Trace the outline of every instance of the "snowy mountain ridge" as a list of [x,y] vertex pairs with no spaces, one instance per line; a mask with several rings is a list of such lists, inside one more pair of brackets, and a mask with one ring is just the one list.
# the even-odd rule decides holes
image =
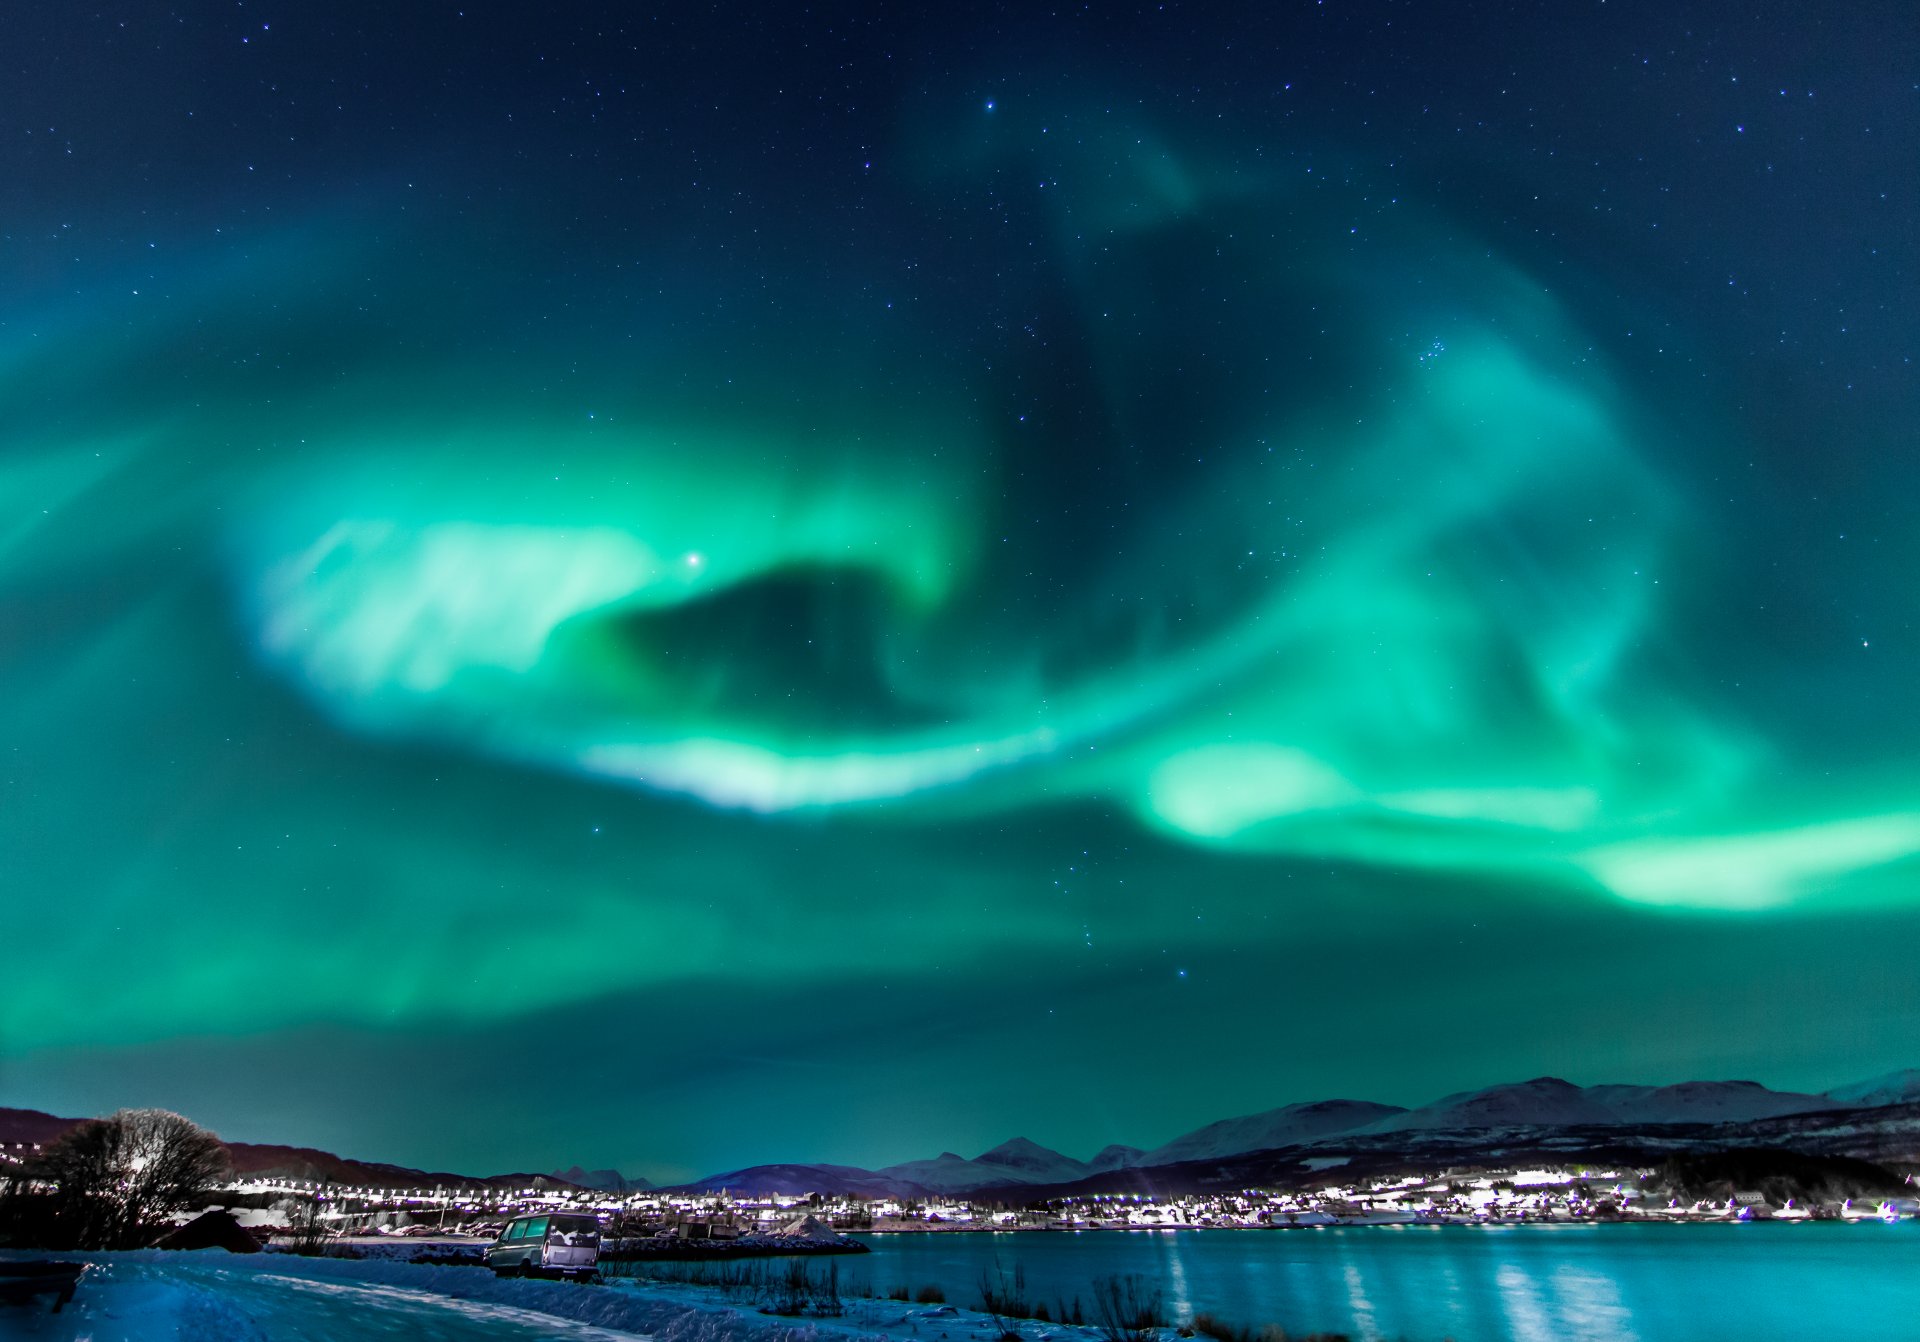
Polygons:
[[1850,1106],[1829,1096],[1773,1091],[1752,1081],[1693,1081],[1664,1086],[1614,1084],[1580,1087],[1551,1076],[1446,1096],[1420,1108],[1399,1112],[1353,1132],[1384,1133],[1439,1129],[1589,1126],[1757,1121],[1789,1114],[1836,1110]]
[[564,1183],[595,1190],[618,1192],[646,1191],[656,1187],[651,1181],[640,1177],[630,1177],[611,1169],[587,1170],[577,1164],[565,1170],[554,1171],[549,1177]]
[[1329,1100],[1290,1105],[1252,1115],[1215,1121],[1141,1155],[1134,1164],[1152,1166],[1225,1156],[1304,1143],[1320,1137],[1346,1133],[1406,1112],[1399,1107],[1363,1101]]
[[970,1160],[948,1151],[933,1159],[906,1162],[883,1168],[876,1173],[933,1193],[962,1194],[979,1188],[1020,1184],[1053,1184],[1071,1182],[1095,1172],[1092,1165],[1048,1149],[1024,1138],[1014,1138]]
[[[1208,1123],[1149,1150],[1113,1143],[1085,1162],[1018,1136],[970,1159],[951,1152],[876,1169],[823,1163],[761,1164],[710,1175],[678,1188],[744,1192],[841,1193],[864,1197],[964,1195],[985,1189],[1052,1188],[1122,1171],[1240,1158],[1266,1151],[1400,1135],[1417,1142],[1445,1134],[1481,1131],[1664,1127],[1825,1120],[1824,1115],[1848,1112],[1920,1104],[1920,1068],[1909,1068],[1840,1086],[1822,1094],[1774,1091],[1753,1081],[1691,1081],[1659,1086],[1610,1084],[1582,1087],[1552,1076],[1451,1094],[1414,1109],[1363,1101],[1338,1099],[1300,1103]],[[228,1143],[236,1171],[348,1183],[427,1186],[472,1178],[351,1160],[309,1148]],[[15,1160],[61,1136],[82,1120],[0,1106],[0,1150],[12,1147]],[[548,1182],[626,1192],[652,1187],[643,1180],[576,1166],[552,1175],[493,1175],[479,1181],[515,1186]]]
[[[1895,1104],[1920,1098],[1920,1068],[1837,1088],[1824,1095],[1775,1091],[1750,1080],[1692,1081],[1663,1085],[1604,1084],[1582,1087],[1552,1076],[1455,1093],[1413,1109],[1367,1101],[1337,1099],[1301,1103],[1209,1123],[1150,1150],[1112,1144],[1084,1162],[1019,1137],[969,1160],[952,1152],[873,1170],[868,1178],[890,1185],[897,1195],[962,1195],[984,1189],[1064,1185],[1111,1171],[1236,1158],[1258,1152],[1346,1138],[1481,1130],[1740,1123]],[[686,1188],[757,1188],[755,1167],[690,1183]],[[839,1172],[851,1167],[807,1167],[837,1173],[812,1191],[854,1192]]]
[[1878,1107],[1920,1101],[1920,1068],[1907,1068],[1827,1091],[1827,1097],[1851,1107]]

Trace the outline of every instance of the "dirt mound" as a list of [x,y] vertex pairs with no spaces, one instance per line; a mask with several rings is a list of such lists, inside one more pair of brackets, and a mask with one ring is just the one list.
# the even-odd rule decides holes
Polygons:
[[776,1232],[779,1238],[792,1239],[815,1243],[845,1243],[847,1238],[810,1214],[789,1223]]
[[254,1253],[262,1250],[258,1241],[226,1210],[214,1209],[175,1229],[156,1241],[155,1247],[163,1249],[192,1250],[218,1248],[237,1253]]

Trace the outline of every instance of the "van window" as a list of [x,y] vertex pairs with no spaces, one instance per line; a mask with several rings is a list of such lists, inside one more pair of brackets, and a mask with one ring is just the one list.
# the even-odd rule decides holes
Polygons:
[[571,1237],[597,1237],[599,1227],[596,1219],[588,1216],[574,1215],[557,1215],[551,1218],[553,1232]]
[[532,1239],[545,1239],[549,1218],[543,1216],[532,1218],[526,1223],[525,1236]]
[[508,1240],[519,1240],[525,1237],[527,1230],[527,1222],[523,1220],[517,1220],[511,1223],[504,1238]]

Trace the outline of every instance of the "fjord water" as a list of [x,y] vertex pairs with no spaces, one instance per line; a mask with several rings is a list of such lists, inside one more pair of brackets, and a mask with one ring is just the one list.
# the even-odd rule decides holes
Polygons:
[[976,1308],[982,1271],[1023,1269],[1029,1298],[1049,1304],[1078,1296],[1091,1314],[1090,1283],[1104,1274],[1141,1273],[1160,1289],[1176,1323],[1207,1311],[1235,1324],[1278,1324],[1292,1334],[1333,1330],[1360,1339],[1405,1339],[1409,1342],[1544,1342],[1569,1338],[1613,1342],[1669,1342],[1725,1334],[1756,1342],[1859,1336],[1920,1337],[1920,1222],[1811,1223],[1668,1225],[1593,1224],[1493,1227],[1339,1227],[1278,1231],[1183,1231],[1052,1233],[932,1233],[864,1236],[873,1253],[841,1262],[842,1277],[884,1291],[893,1286],[939,1284],[951,1304]]

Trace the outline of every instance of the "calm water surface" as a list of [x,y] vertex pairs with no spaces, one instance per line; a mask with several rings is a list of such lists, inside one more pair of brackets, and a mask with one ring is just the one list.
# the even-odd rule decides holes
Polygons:
[[1203,1311],[1243,1324],[1277,1323],[1290,1332],[1341,1331],[1361,1339],[1546,1342],[1550,1338],[1663,1342],[1726,1335],[1754,1342],[1855,1337],[1920,1339],[1920,1222],[1894,1224],[1602,1225],[1483,1227],[1360,1227],[1267,1231],[895,1234],[864,1237],[873,1253],[839,1261],[842,1275],[884,1291],[895,1285],[939,1284],[956,1306],[977,1307],[982,1269],[1022,1267],[1030,1297],[1049,1302],[1078,1296],[1090,1307],[1090,1283],[1101,1275],[1141,1272],[1160,1288],[1175,1321]]

